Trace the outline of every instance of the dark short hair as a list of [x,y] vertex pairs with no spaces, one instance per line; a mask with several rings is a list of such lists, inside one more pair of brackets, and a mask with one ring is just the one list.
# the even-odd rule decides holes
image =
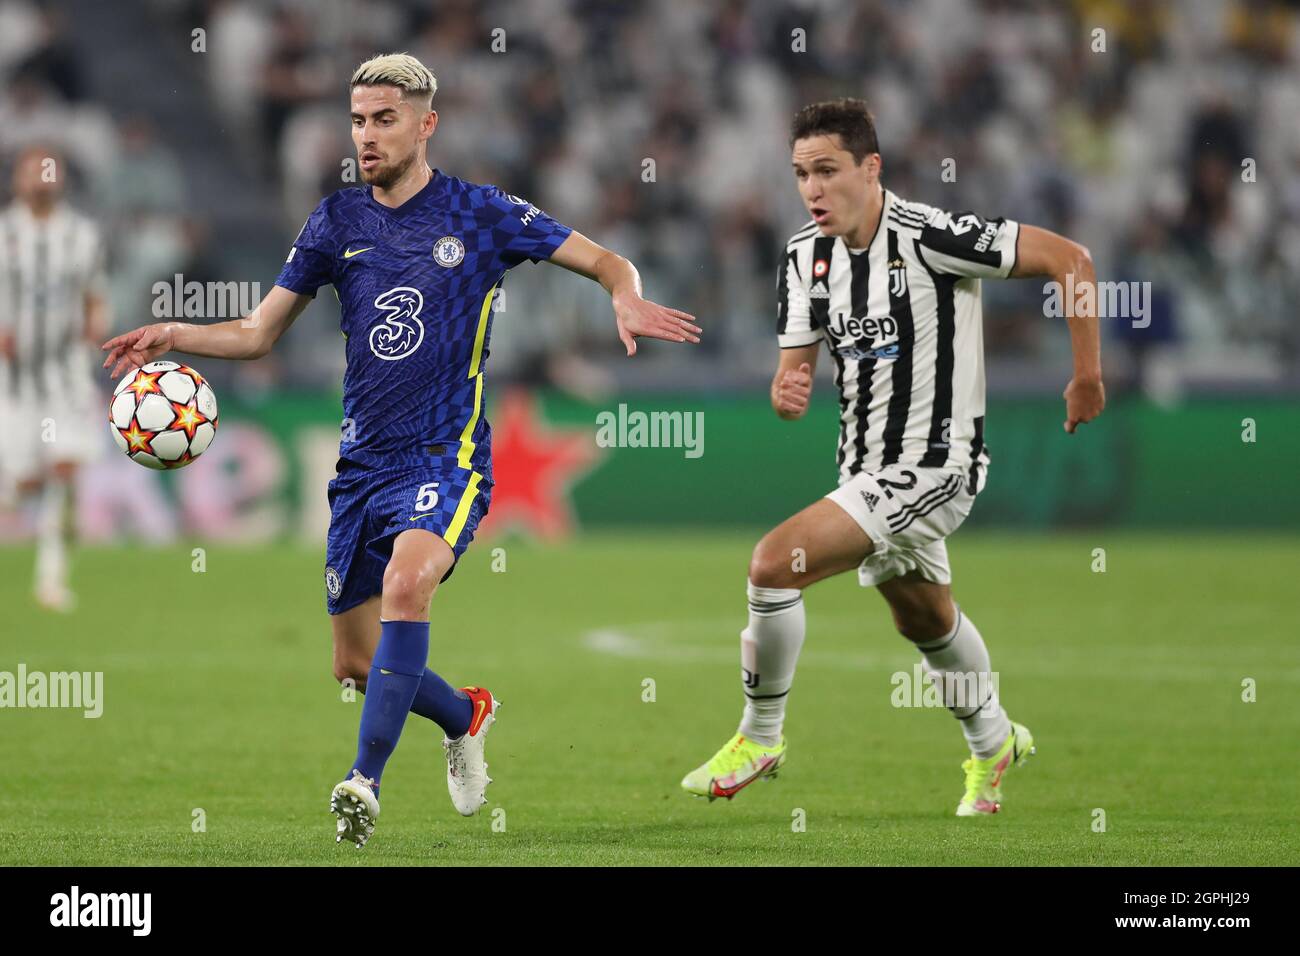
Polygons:
[[807,105],[797,112],[791,124],[789,144],[792,148],[799,139],[817,135],[839,135],[842,147],[851,153],[856,164],[860,164],[869,153],[880,153],[873,115],[863,100],[846,97]]

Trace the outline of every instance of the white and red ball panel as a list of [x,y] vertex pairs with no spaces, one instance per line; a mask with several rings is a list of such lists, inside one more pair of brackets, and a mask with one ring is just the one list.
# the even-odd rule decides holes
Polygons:
[[195,399],[196,407],[207,419],[215,424],[218,418],[218,408],[215,394],[209,385],[204,381],[200,380]]
[[176,429],[159,432],[153,436],[150,443],[155,456],[165,462],[178,462],[186,456],[190,446],[189,437],[184,430]]
[[190,450],[192,457],[196,457],[207,449],[215,435],[215,425],[211,422],[204,422],[197,427],[193,438],[190,442]]
[[158,384],[163,394],[168,400],[184,404],[189,402],[194,396],[197,390],[198,383],[193,376],[184,372],[174,370],[165,372],[158,380]]
[[164,395],[156,393],[146,393],[139,398],[135,411],[135,420],[142,429],[154,432],[160,431],[168,427],[175,420],[175,413],[171,404]]
[[130,391],[123,391],[115,394],[110,404],[110,421],[116,429],[128,429],[136,409],[135,393]]

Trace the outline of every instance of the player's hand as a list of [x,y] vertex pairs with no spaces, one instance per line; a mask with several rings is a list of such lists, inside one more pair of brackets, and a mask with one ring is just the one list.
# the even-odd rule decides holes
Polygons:
[[143,366],[174,348],[174,323],[159,323],[142,327],[115,337],[104,343],[101,348],[109,353],[103,364],[103,368],[111,368],[109,376],[116,378],[123,369]]
[[619,337],[625,346],[629,358],[636,353],[635,338],[643,336],[674,342],[688,342],[696,344],[700,341],[698,337],[702,330],[694,324],[696,318],[688,313],[662,306],[636,295],[617,297],[613,301]]
[[1063,394],[1067,408],[1067,416],[1063,426],[1067,433],[1073,434],[1079,424],[1090,422],[1100,415],[1105,405],[1104,387],[1100,379],[1088,380],[1072,378]]
[[774,391],[773,402],[775,410],[782,418],[799,418],[806,412],[810,398],[812,387],[811,365],[805,361],[796,369],[787,369],[781,377]]
[[15,341],[14,336],[10,333],[4,332],[0,332],[0,357],[11,358],[15,358]]

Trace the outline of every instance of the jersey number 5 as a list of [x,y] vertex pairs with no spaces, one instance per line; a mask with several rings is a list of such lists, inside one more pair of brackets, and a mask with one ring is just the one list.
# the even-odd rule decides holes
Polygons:
[[433,482],[424,485],[419,488],[416,498],[415,510],[420,511],[426,511],[432,509],[437,505],[439,498],[437,490],[440,482]]

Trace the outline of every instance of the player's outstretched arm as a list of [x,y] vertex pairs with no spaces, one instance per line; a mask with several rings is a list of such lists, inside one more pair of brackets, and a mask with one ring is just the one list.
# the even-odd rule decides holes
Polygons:
[[817,364],[819,344],[781,349],[779,366],[773,379],[770,391],[771,403],[778,416],[784,420],[794,420],[802,417],[807,410],[812,390],[812,376]]
[[1080,290],[1090,286],[1092,293],[1067,303],[1066,313],[1070,331],[1074,364],[1074,373],[1063,394],[1067,407],[1064,429],[1073,435],[1078,424],[1087,423],[1100,415],[1106,403],[1100,363],[1100,338],[1096,307],[1095,269],[1089,252],[1085,247],[1063,236],[1042,228],[1021,224],[1019,232],[1016,263],[1011,273],[1012,277],[1048,276],[1062,288]]
[[110,339],[101,346],[108,354],[103,364],[114,378],[124,369],[143,365],[172,350],[193,355],[232,359],[250,360],[265,356],[311,300],[310,296],[298,294],[280,286],[274,286],[257,307],[245,318],[207,325],[173,322],[150,324]]
[[598,282],[610,293],[620,339],[625,346],[629,357],[636,353],[635,338],[645,336],[669,341],[698,343],[701,329],[694,324],[696,320],[692,314],[659,305],[643,298],[639,274],[630,261],[595,243],[574,230],[556,250],[548,261]]

